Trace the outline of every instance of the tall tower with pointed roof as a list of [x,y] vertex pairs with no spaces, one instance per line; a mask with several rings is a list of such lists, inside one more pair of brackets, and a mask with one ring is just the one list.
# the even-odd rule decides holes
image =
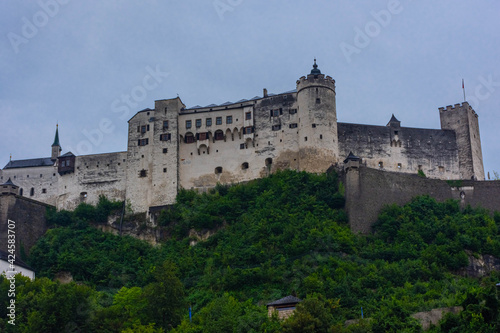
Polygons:
[[52,145],[52,147],[51,160],[55,162],[60,155],[60,154],[62,150],[59,142],[58,127],[58,123],[56,126],[56,131],[54,141]]
[[338,161],[338,142],[336,108],[336,102],[335,81],[332,77],[322,74],[316,62],[315,58],[313,68],[309,74],[300,78],[297,82],[297,97],[299,120],[299,146],[300,170],[307,170],[313,172],[323,172]]

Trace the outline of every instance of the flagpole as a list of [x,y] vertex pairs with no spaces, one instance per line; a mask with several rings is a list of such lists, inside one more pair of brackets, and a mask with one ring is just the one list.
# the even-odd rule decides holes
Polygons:
[[464,83],[464,79],[462,79],[462,86],[464,97],[464,103],[466,100],[465,90]]

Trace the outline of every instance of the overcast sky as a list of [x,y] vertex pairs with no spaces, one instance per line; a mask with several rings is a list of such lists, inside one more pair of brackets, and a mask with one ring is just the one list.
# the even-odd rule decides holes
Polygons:
[[322,72],[333,77],[337,87],[337,115],[340,122],[386,125],[393,113],[407,127],[440,128],[438,107],[463,102],[462,77],[465,81],[467,98],[479,116],[485,172],[500,171],[499,141],[500,119],[500,0],[396,1],[311,0],[307,1],[262,0],[103,1],[51,0],[29,1],[1,1],[0,8],[0,112],[2,123],[0,134],[0,165],[5,166],[11,152],[14,159],[49,157],[57,121],[63,153],[70,150],[77,155],[127,150],[127,122],[139,109],[154,108],[154,101],[179,96],[187,106],[217,104],[262,95],[262,89],[267,88],[270,93],[281,93],[295,88],[296,80],[309,72],[315,56]]

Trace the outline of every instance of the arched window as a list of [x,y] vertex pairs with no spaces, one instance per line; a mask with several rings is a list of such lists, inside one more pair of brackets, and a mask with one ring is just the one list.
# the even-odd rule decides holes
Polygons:
[[20,192],[19,193],[21,197],[23,194],[23,188],[20,188]]
[[30,190],[30,196],[34,196],[34,189],[33,186]]
[[224,138],[224,134],[222,130],[217,130],[214,134],[214,140],[223,140]]

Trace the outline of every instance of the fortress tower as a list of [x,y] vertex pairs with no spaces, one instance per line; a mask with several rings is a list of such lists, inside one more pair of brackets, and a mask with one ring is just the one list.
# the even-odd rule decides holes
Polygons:
[[323,172],[329,168],[334,163],[338,162],[338,141],[337,126],[335,80],[328,76],[326,76],[319,71],[315,58],[313,68],[307,77],[301,77],[297,82],[297,100],[299,120],[299,146],[300,170],[306,170],[312,172]]
[[466,101],[461,104],[456,104],[452,107],[451,105],[439,108],[441,128],[455,131],[458,150],[459,165],[460,179],[470,179],[485,180],[484,171],[478,120],[478,115]]

